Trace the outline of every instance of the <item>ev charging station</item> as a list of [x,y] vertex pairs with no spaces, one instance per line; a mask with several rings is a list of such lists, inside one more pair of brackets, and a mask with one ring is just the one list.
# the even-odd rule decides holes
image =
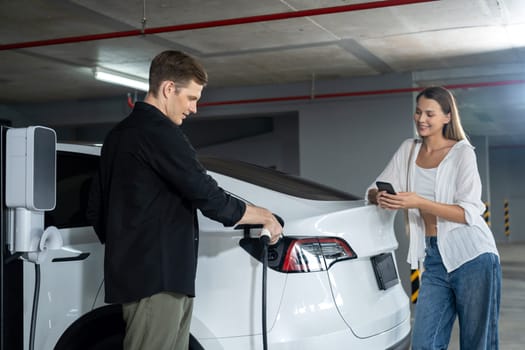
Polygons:
[[[62,249],[63,241],[57,228],[53,226],[44,229],[44,212],[55,209],[56,197],[56,132],[52,129],[40,126],[32,126],[25,128],[10,128],[6,130],[5,137],[5,202],[7,223],[6,228],[6,246],[11,255],[10,260],[19,258],[35,264],[35,286],[29,337],[28,342],[30,350],[34,349],[40,282],[40,263],[45,261],[48,249]],[[2,319],[6,307],[2,300]],[[6,286],[2,284],[2,298]],[[5,336],[2,330],[2,344]],[[4,272],[4,265],[2,265],[2,275]]]
[[45,258],[47,249],[60,249],[62,245],[62,239],[57,228],[53,226],[44,229],[44,212],[54,209],[56,201],[56,135],[54,130],[40,126],[32,126],[25,128],[11,128],[6,131],[6,171],[5,199],[8,210],[8,244],[11,254],[21,254],[24,259],[38,264]]

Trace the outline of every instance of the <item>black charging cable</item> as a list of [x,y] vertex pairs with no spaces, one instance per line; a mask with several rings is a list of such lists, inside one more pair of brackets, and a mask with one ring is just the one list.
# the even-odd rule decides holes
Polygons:
[[[263,264],[262,283],[262,328],[263,346],[263,350],[268,350],[267,331],[267,281],[268,259],[268,249],[270,244],[271,234],[268,229],[262,228],[260,235],[260,239],[262,246],[262,260]],[[273,214],[282,227],[284,227],[284,221],[279,215]],[[275,247],[284,239],[282,233],[281,236],[277,242],[272,245]]]
[[40,264],[35,262],[35,284],[33,304],[32,308],[31,323],[30,329],[29,346],[29,350],[33,350],[34,348],[35,337],[36,329],[37,314],[39,298],[40,284],[40,278],[41,274],[40,269]]
[[260,236],[260,241],[262,245],[262,259],[263,263],[262,280],[262,328],[263,346],[263,350],[268,350],[267,331],[267,280],[268,258],[268,248],[270,241],[271,234],[269,230],[262,228]]
[[[267,329],[267,281],[268,259],[268,249],[270,244],[271,234],[269,230],[265,228],[262,228],[259,238],[262,248],[262,260],[263,264],[262,283],[262,328],[263,350],[268,350]],[[241,224],[236,226],[235,229],[244,229],[244,239],[250,239],[250,229],[257,229],[262,227],[262,225]],[[282,227],[284,227],[284,221],[280,216],[273,214]],[[281,233],[281,238],[274,244],[271,246],[277,246],[283,240],[283,236]]]

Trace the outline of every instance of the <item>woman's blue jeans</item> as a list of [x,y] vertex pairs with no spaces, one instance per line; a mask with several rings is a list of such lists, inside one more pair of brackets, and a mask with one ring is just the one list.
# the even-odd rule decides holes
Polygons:
[[491,253],[485,253],[472,260],[467,262],[448,274],[442,262],[437,243],[436,237],[427,237],[426,256],[424,262],[424,270],[415,311],[415,317],[412,338],[412,350],[447,349],[456,315],[458,316],[460,336],[460,348],[464,350],[498,349],[498,324],[501,289],[501,268],[498,257]]

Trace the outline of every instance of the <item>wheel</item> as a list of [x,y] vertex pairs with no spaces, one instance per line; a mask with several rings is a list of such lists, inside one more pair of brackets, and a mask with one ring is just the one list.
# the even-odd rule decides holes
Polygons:
[[122,309],[121,305],[107,305],[89,312],[78,319],[64,332],[55,346],[55,350],[115,350],[122,349],[122,345],[125,332],[125,324],[122,317]]
[[[118,350],[123,348],[123,341],[125,333],[125,323],[122,316],[122,309],[121,305],[109,305],[93,310],[79,318],[63,333],[53,350]],[[190,334],[189,350],[205,350],[194,337]]]

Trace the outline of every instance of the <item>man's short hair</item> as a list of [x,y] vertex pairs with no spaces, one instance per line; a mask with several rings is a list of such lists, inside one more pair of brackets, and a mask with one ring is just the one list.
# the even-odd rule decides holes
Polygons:
[[151,62],[149,77],[149,91],[156,96],[162,82],[166,80],[173,81],[177,87],[186,87],[192,80],[201,85],[206,85],[208,80],[206,71],[202,65],[194,58],[183,52],[171,50],[167,50],[157,55]]

